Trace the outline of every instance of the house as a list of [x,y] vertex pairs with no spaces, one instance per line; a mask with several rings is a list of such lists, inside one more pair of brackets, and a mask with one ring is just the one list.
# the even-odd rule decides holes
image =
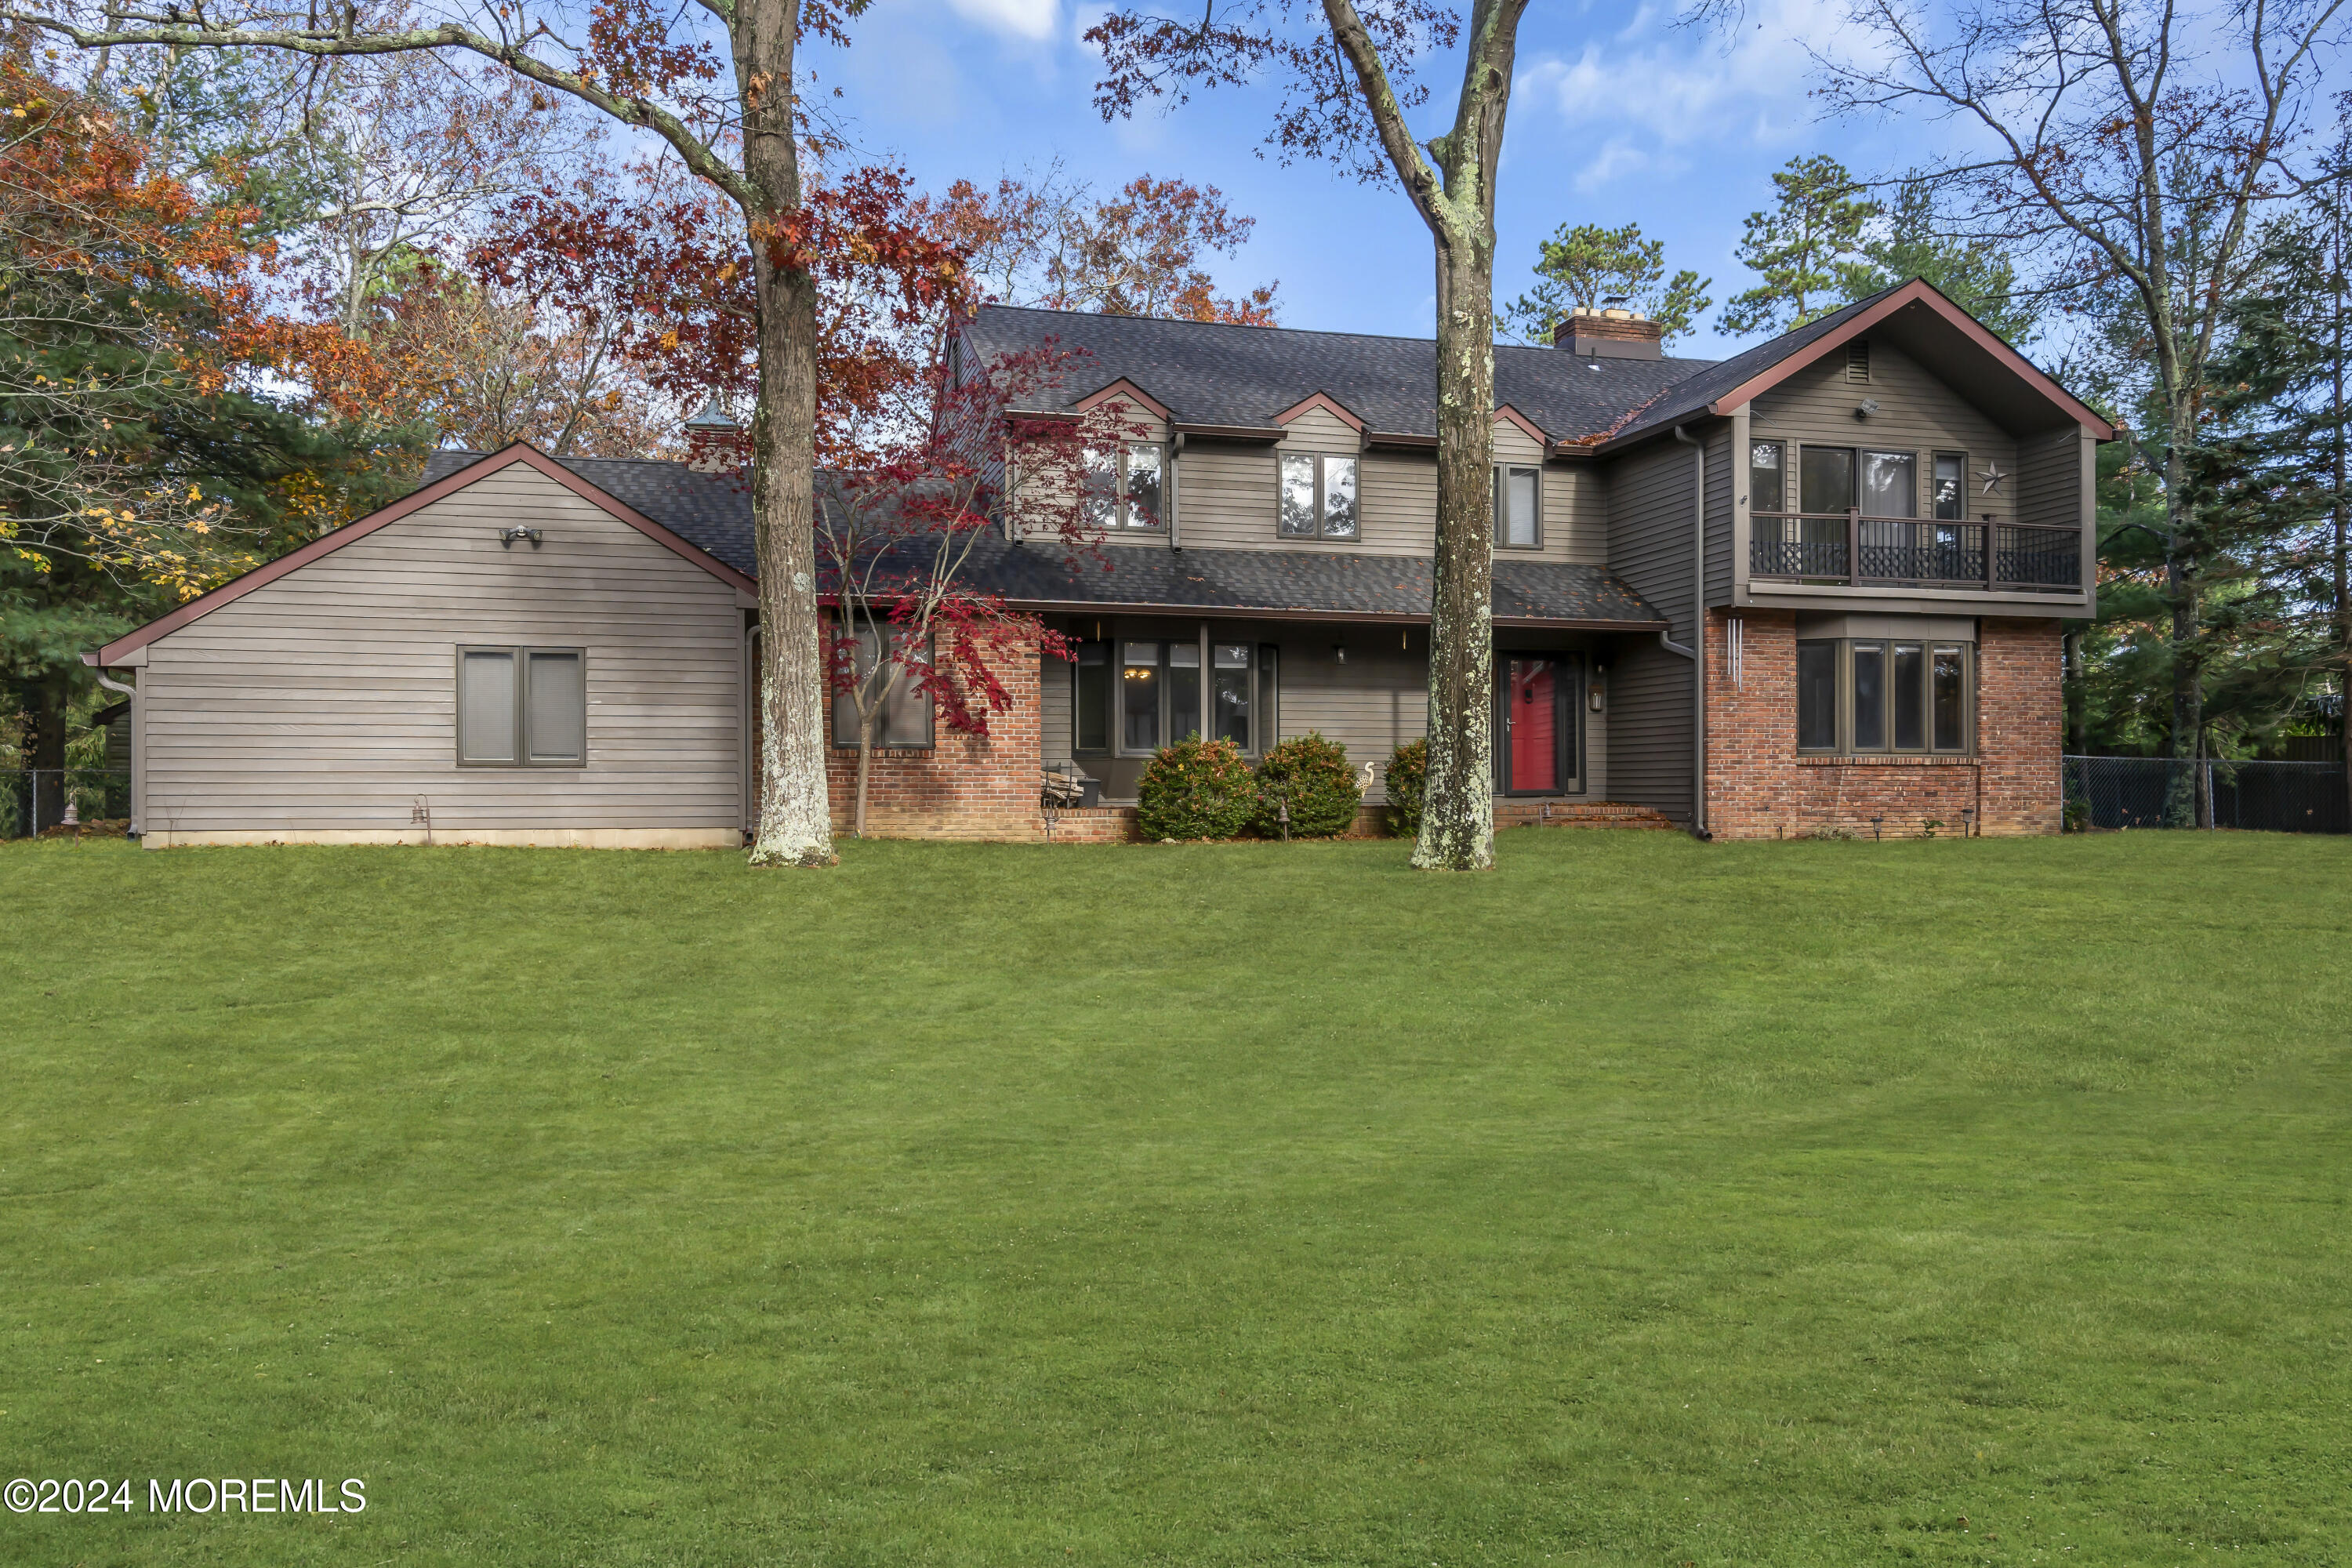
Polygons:
[[[1573,316],[1552,346],[1496,348],[1495,619],[1497,821],[1649,813],[1720,837],[1793,836],[1822,829],[2031,833],[2058,828],[2062,621],[2094,614],[2093,449],[2113,428],[1930,287],[1914,280],[1720,363],[1664,357],[1654,325],[1623,310]],[[737,844],[752,811],[754,579],[748,498],[735,478],[675,463],[554,459],[522,447],[493,455],[436,454],[418,491],[85,657],[133,686],[134,809],[147,843],[446,840],[674,846]],[[1429,341],[989,308],[964,325],[954,350],[962,371],[1048,342],[1084,352],[1078,373],[1030,412],[1076,413],[1116,399],[1143,435],[1099,461],[1109,572],[1060,543],[993,532],[973,557],[976,581],[1076,641],[1077,658],[1025,660],[987,738],[950,734],[916,701],[887,716],[870,821],[880,833],[1019,838],[1121,836],[1150,751],[1195,730],[1258,753],[1278,738],[1318,730],[1367,765],[1423,732],[1435,487],[1433,344]],[[1064,766],[1101,781],[1100,811],[1041,815],[1039,773]],[[852,760],[836,725],[835,806],[844,809]]]

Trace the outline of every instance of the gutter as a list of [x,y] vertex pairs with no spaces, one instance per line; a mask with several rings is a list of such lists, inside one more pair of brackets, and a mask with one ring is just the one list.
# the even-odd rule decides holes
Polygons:
[[1693,449],[1694,464],[1694,647],[1685,647],[1670,640],[1671,626],[1659,634],[1662,647],[1692,661],[1694,680],[1693,836],[1704,842],[1712,838],[1706,821],[1706,671],[1703,655],[1706,607],[1706,453],[1704,442],[1693,438],[1680,424],[1672,432],[1676,441]]
[[137,687],[111,679],[97,663],[97,654],[85,652],[81,657],[89,667],[101,689],[122,695],[130,701],[132,750],[131,760],[131,816],[127,828],[127,837],[135,839],[142,836],[140,808],[144,795],[140,786],[142,771],[143,731],[141,699]]

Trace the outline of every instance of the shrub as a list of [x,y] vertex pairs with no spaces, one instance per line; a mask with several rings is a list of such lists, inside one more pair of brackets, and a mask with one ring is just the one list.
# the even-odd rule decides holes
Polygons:
[[1387,817],[1391,832],[1400,837],[1416,837],[1423,815],[1427,767],[1427,741],[1418,740],[1397,748],[1384,768]]
[[1290,837],[1329,837],[1344,833],[1353,825],[1362,792],[1341,746],[1313,731],[1277,744],[1265,754],[1256,772],[1257,806],[1255,826],[1265,837],[1280,837],[1279,807],[1287,801],[1288,834]]
[[1237,746],[1228,741],[1203,741],[1196,734],[1158,751],[1139,780],[1138,826],[1146,840],[1234,837],[1246,828],[1256,805],[1251,773]]

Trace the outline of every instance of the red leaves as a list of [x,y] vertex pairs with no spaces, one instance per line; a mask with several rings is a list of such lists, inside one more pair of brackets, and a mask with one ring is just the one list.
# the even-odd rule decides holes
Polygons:
[[710,82],[719,76],[720,61],[707,43],[671,44],[669,30],[674,16],[656,15],[643,0],[600,0],[591,10],[589,43],[579,66],[580,75],[620,96],[643,99],[669,93],[683,82]]

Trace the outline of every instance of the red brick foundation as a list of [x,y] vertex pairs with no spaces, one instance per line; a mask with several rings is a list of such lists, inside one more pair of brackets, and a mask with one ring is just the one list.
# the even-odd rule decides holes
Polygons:
[[1707,822],[1716,837],[1798,837],[1828,831],[1906,837],[1967,831],[1995,836],[2055,834],[2061,827],[2059,759],[2062,741],[2061,632],[2056,620],[1986,619],[1980,622],[1978,671],[1977,755],[1968,758],[1799,756],[1796,747],[1795,616],[1790,612],[1744,611],[1742,679],[1735,687],[1727,661],[1727,614],[1716,611],[1706,626],[1708,696]]

